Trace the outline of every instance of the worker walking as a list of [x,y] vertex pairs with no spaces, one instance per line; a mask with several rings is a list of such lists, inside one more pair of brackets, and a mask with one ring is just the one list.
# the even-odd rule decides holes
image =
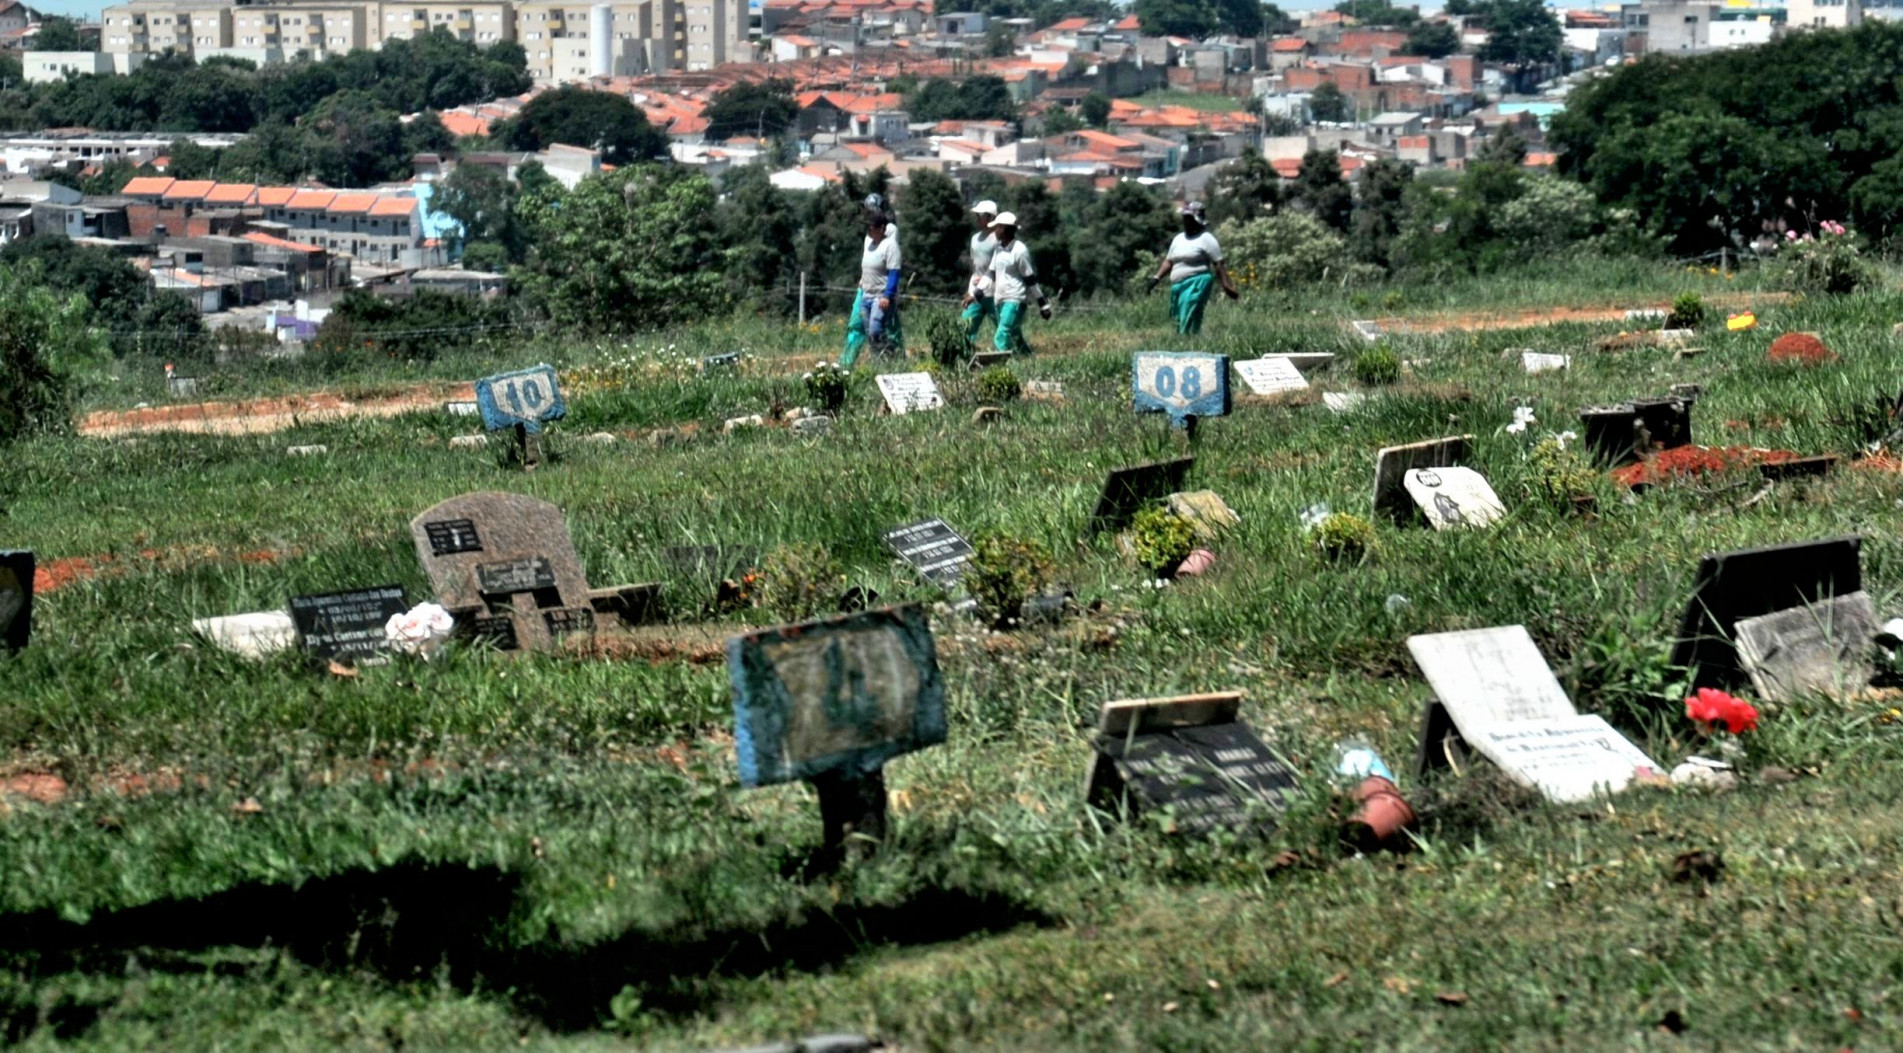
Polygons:
[[861,258],[861,274],[849,322],[841,365],[848,368],[854,365],[863,349],[870,344],[876,354],[897,353],[903,346],[897,298],[902,262],[896,225],[875,202],[883,204],[876,194],[866,200],[866,225]]
[[1224,293],[1233,301],[1240,296],[1224,265],[1221,248],[1213,234],[1208,231],[1205,207],[1201,202],[1189,202],[1179,209],[1183,231],[1175,236],[1148,287],[1151,291],[1167,275],[1170,279],[1170,314],[1179,334],[1192,335],[1200,333],[1205,309],[1215,284],[1219,282]]
[[988,290],[991,262],[999,243],[991,229],[999,210],[993,201],[985,200],[975,205],[971,211],[977,231],[971,236],[969,251],[971,266],[966,299],[962,317],[965,325],[965,338],[967,347],[975,347],[985,319],[995,315],[994,302]]
[[1047,320],[1052,317],[1052,309],[1038,282],[1032,255],[1027,245],[1017,238],[1017,220],[1014,214],[1007,212],[996,215],[991,228],[997,242],[984,288],[966,295],[967,310],[973,304],[978,293],[988,292],[995,304],[996,316],[993,347],[1000,352],[1028,354],[1032,351],[1022,333],[1023,314],[1026,297],[1035,297],[1041,317]]

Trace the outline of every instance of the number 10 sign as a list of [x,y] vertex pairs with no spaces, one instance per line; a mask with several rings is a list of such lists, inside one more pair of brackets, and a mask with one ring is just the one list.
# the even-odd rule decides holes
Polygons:
[[1136,412],[1167,412],[1176,426],[1185,425],[1188,418],[1227,415],[1231,407],[1228,356],[1197,352],[1138,352],[1133,355],[1133,398]]
[[555,370],[546,363],[527,369],[484,378],[476,382],[477,401],[484,426],[489,430],[500,430],[522,425],[527,433],[540,433],[542,422],[564,418],[567,406],[558,388]]

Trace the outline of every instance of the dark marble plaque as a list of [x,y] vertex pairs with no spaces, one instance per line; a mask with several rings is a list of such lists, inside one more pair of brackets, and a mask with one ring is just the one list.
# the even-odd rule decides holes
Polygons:
[[36,563],[33,551],[0,551],[0,643],[11,652],[17,652],[28,645],[31,634]]
[[439,556],[482,551],[480,536],[473,521],[466,519],[425,522],[424,528],[432,554]]
[[956,587],[966,565],[974,553],[973,546],[941,519],[933,518],[895,528],[882,535],[882,539],[889,549],[913,568],[929,583],[947,589]]
[[1096,742],[1097,760],[1089,791],[1090,802],[1113,812],[1126,804],[1137,815],[1168,809],[1175,833],[1202,834],[1221,828],[1245,830],[1261,820],[1260,810],[1251,816],[1251,803],[1279,813],[1297,788],[1294,773],[1243,723],[1234,721],[1122,735],[1100,734]]
[[302,649],[316,657],[352,664],[377,659],[388,650],[385,627],[390,618],[409,610],[401,586],[391,585],[366,589],[291,597],[290,610]]
[[1171,494],[1186,489],[1184,482],[1194,462],[1194,457],[1185,457],[1167,461],[1155,462],[1115,469],[1109,473],[1090,521],[1090,531],[1119,530],[1128,525],[1140,509],[1150,502],[1164,500]]

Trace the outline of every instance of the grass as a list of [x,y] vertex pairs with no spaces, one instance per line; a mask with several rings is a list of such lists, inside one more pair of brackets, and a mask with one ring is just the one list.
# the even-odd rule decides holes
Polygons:
[[[445,441],[470,425],[435,414],[309,425],[271,436],[39,440],[11,449],[0,497],[6,541],[51,560],[114,555],[105,572],[42,595],[33,648],[0,663],[0,774],[54,773],[76,789],[57,805],[0,799],[0,1030],[28,1047],[614,1046],[693,1051],[855,1029],[914,1050],[1579,1047],[1874,1048],[1892,1043],[1903,930],[1894,877],[1903,866],[1903,727],[1883,699],[1769,706],[1745,767],[1804,773],[1719,796],[1637,790],[1596,806],[1548,807],[1480,772],[1405,787],[1425,819],[1408,856],[1344,855],[1325,773],[1336,738],[1361,734],[1405,768],[1427,692],[1404,649],[1409,634],[1524,622],[1582,710],[1602,713],[1667,765],[1701,746],[1674,708],[1665,652],[1700,553],[1859,531],[1877,609],[1893,611],[1903,573],[1893,521],[1901,476],[1856,466],[1770,491],[1744,475],[1649,492],[1628,505],[1607,488],[1592,519],[1547,504],[1506,422],[1528,401],[1545,429],[1576,428],[1578,408],[1700,382],[1699,440],[1854,455],[1879,427],[1868,406],[1895,393],[1901,296],[1886,294],[1765,306],[1758,331],[1701,333],[1702,357],[1587,350],[1619,324],[1395,336],[1413,370],[1352,416],[1307,406],[1247,406],[1203,426],[1191,485],[1217,490],[1243,517],[1210,576],[1160,591],[1085,522],[1105,470],[1175,449],[1161,421],[1128,412],[1128,350],[1182,345],[1158,327],[1160,305],[1091,305],[1029,333],[1043,354],[1015,366],[1023,378],[1061,380],[1066,403],[1015,402],[1002,423],[976,427],[961,386],[944,412],[883,418],[865,375],[834,435],[809,441],[772,429],[719,435],[719,421],[798,400],[798,371],[838,336],[752,321],[660,336],[348,366],[339,382],[379,387],[477,375],[537,360],[605,366],[549,440],[560,460],[528,475]],[[718,664],[463,652],[336,677],[214,653],[187,634],[190,618],[281,606],[290,595],[390,581],[426,596],[407,522],[436,500],[477,489],[522,490],[562,505],[593,584],[660,580],[691,609],[701,594],[659,556],[665,545],[819,543],[885,599],[936,599],[882,552],[880,532],[924,515],[1044,541],[1089,613],[1066,626],[993,637],[950,615],[935,618],[950,697],[951,741],[891,764],[894,840],[873,860],[817,874],[818,808],[805,787],[736,788],[725,672]],[[1079,801],[1092,714],[1103,700],[1225,688],[1246,689],[1245,717],[1304,773],[1308,794],[1265,842],[1188,842],[1089,812]],[[1214,306],[1204,344],[1234,354],[1326,348],[1342,356],[1317,386],[1354,390],[1342,318],[1558,303],[1660,304],[1711,276],[1608,267],[1487,285],[1349,291]],[[1466,431],[1510,515],[1484,535],[1379,524],[1373,559],[1327,564],[1300,536],[1298,513],[1316,503],[1366,515],[1376,447]],[[1808,372],[1766,365],[1763,350],[1785,328],[1818,331],[1843,360]],[[233,391],[293,390],[315,379],[311,363],[229,367]],[[1511,349],[1573,352],[1572,371],[1526,377]],[[1721,878],[1674,881],[1674,860],[1694,850],[1722,856]],[[699,377],[690,362],[738,346],[751,352],[736,374]],[[690,422],[699,438],[655,447],[642,433]],[[719,618],[716,637],[770,619],[752,610]],[[635,437],[610,447],[579,441],[601,430]]]
[[1245,109],[1246,101],[1229,95],[1177,90],[1157,90],[1133,97],[1129,100],[1144,107],[1177,106],[1212,112],[1235,112]]

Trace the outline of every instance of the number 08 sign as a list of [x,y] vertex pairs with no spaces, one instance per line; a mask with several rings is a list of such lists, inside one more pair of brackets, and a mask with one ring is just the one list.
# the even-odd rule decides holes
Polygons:
[[1183,425],[1188,417],[1227,416],[1231,407],[1228,356],[1196,352],[1138,352],[1133,355],[1133,398],[1136,412],[1167,412],[1175,425]]
[[484,378],[476,382],[477,401],[485,428],[494,431],[521,425],[530,433],[540,433],[542,422],[564,418],[567,406],[558,388],[555,370],[546,363],[527,369]]

